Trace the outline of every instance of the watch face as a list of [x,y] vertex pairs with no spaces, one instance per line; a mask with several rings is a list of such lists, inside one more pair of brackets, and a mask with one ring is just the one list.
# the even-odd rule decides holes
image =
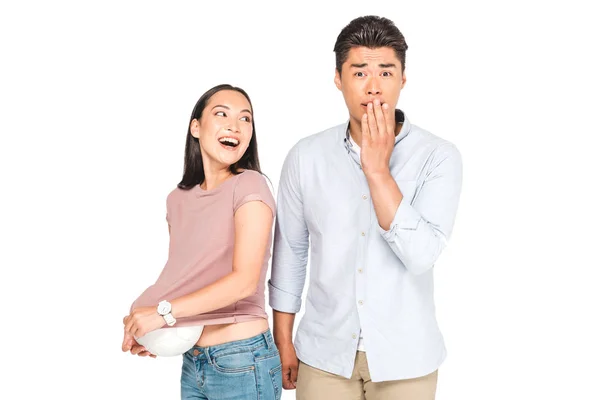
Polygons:
[[158,306],[158,312],[160,315],[164,315],[170,312],[171,311],[171,307],[170,303],[166,302],[160,302]]

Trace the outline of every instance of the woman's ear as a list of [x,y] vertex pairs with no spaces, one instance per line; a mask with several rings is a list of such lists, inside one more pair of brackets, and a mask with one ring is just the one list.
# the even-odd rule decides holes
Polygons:
[[198,138],[199,138],[200,134],[200,128],[199,123],[197,119],[193,119],[190,124],[190,131],[193,137]]

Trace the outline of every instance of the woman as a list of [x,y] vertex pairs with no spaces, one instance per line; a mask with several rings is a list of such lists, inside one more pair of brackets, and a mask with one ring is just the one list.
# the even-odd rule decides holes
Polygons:
[[260,169],[251,101],[244,90],[228,85],[219,85],[206,92],[198,101],[192,113],[187,135],[183,179],[167,198],[167,217],[170,235],[169,258],[157,281],[134,302],[131,313],[124,318],[125,330],[123,350],[144,356],[150,353],[133,339],[156,329],[167,327],[167,321],[175,327],[203,325],[204,329],[195,346],[183,355],[181,399],[281,399],[281,361],[270,332],[265,309],[264,289],[267,266],[271,251],[271,233],[276,204]]

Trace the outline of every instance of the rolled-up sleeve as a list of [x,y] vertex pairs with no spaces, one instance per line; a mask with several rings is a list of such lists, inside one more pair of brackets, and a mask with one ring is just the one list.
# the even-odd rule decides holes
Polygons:
[[300,310],[302,301],[302,291],[305,283],[309,244],[309,235],[304,216],[300,182],[299,149],[298,144],[290,150],[283,165],[278,189],[278,195],[271,276],[268,283],[269,291],[269,304],[274,310],[291,313],[296,313]]
[[421,188],[417,192],[411,203],[409,198],[404,197],[397,209],[389,230],[379,229],[382,236],[388,243],[393,251],[411,273],[418,275],[427,271],[432,268],[445,246],[452,232],[460,196],[462,184],[462,159],[458,149],[453,145],[449,144],[441,147],[435,152],[429,172]]

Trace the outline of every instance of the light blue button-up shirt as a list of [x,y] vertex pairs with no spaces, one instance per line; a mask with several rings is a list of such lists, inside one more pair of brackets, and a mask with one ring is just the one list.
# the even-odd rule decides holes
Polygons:
[[453,144],[411,124],[400,110],[396,110],[396,120],[404,123],[397,137],[390,162],[390,170],[403,195],[389,230],[382,229],[378,222],[358,154],[353,151],[347,135],[348,122],[300,140],[289,152],[283,166],[278,191],[278,199],[271,278],[269,282],[269,303],[274,310],[296,314],[300,309],[307,268],[310,241],[310,278],[304,315],[296,331],[295,346],[299,360],[311,366],[349,379],[352,375],[359,337],[362,331],[372,382],[414,378],[429,374],[440,366],[446,355],[444,341],[436,320],[433,291],[433,267],[451,233],[459,201],[462,181],[462,163],[460,154]]

